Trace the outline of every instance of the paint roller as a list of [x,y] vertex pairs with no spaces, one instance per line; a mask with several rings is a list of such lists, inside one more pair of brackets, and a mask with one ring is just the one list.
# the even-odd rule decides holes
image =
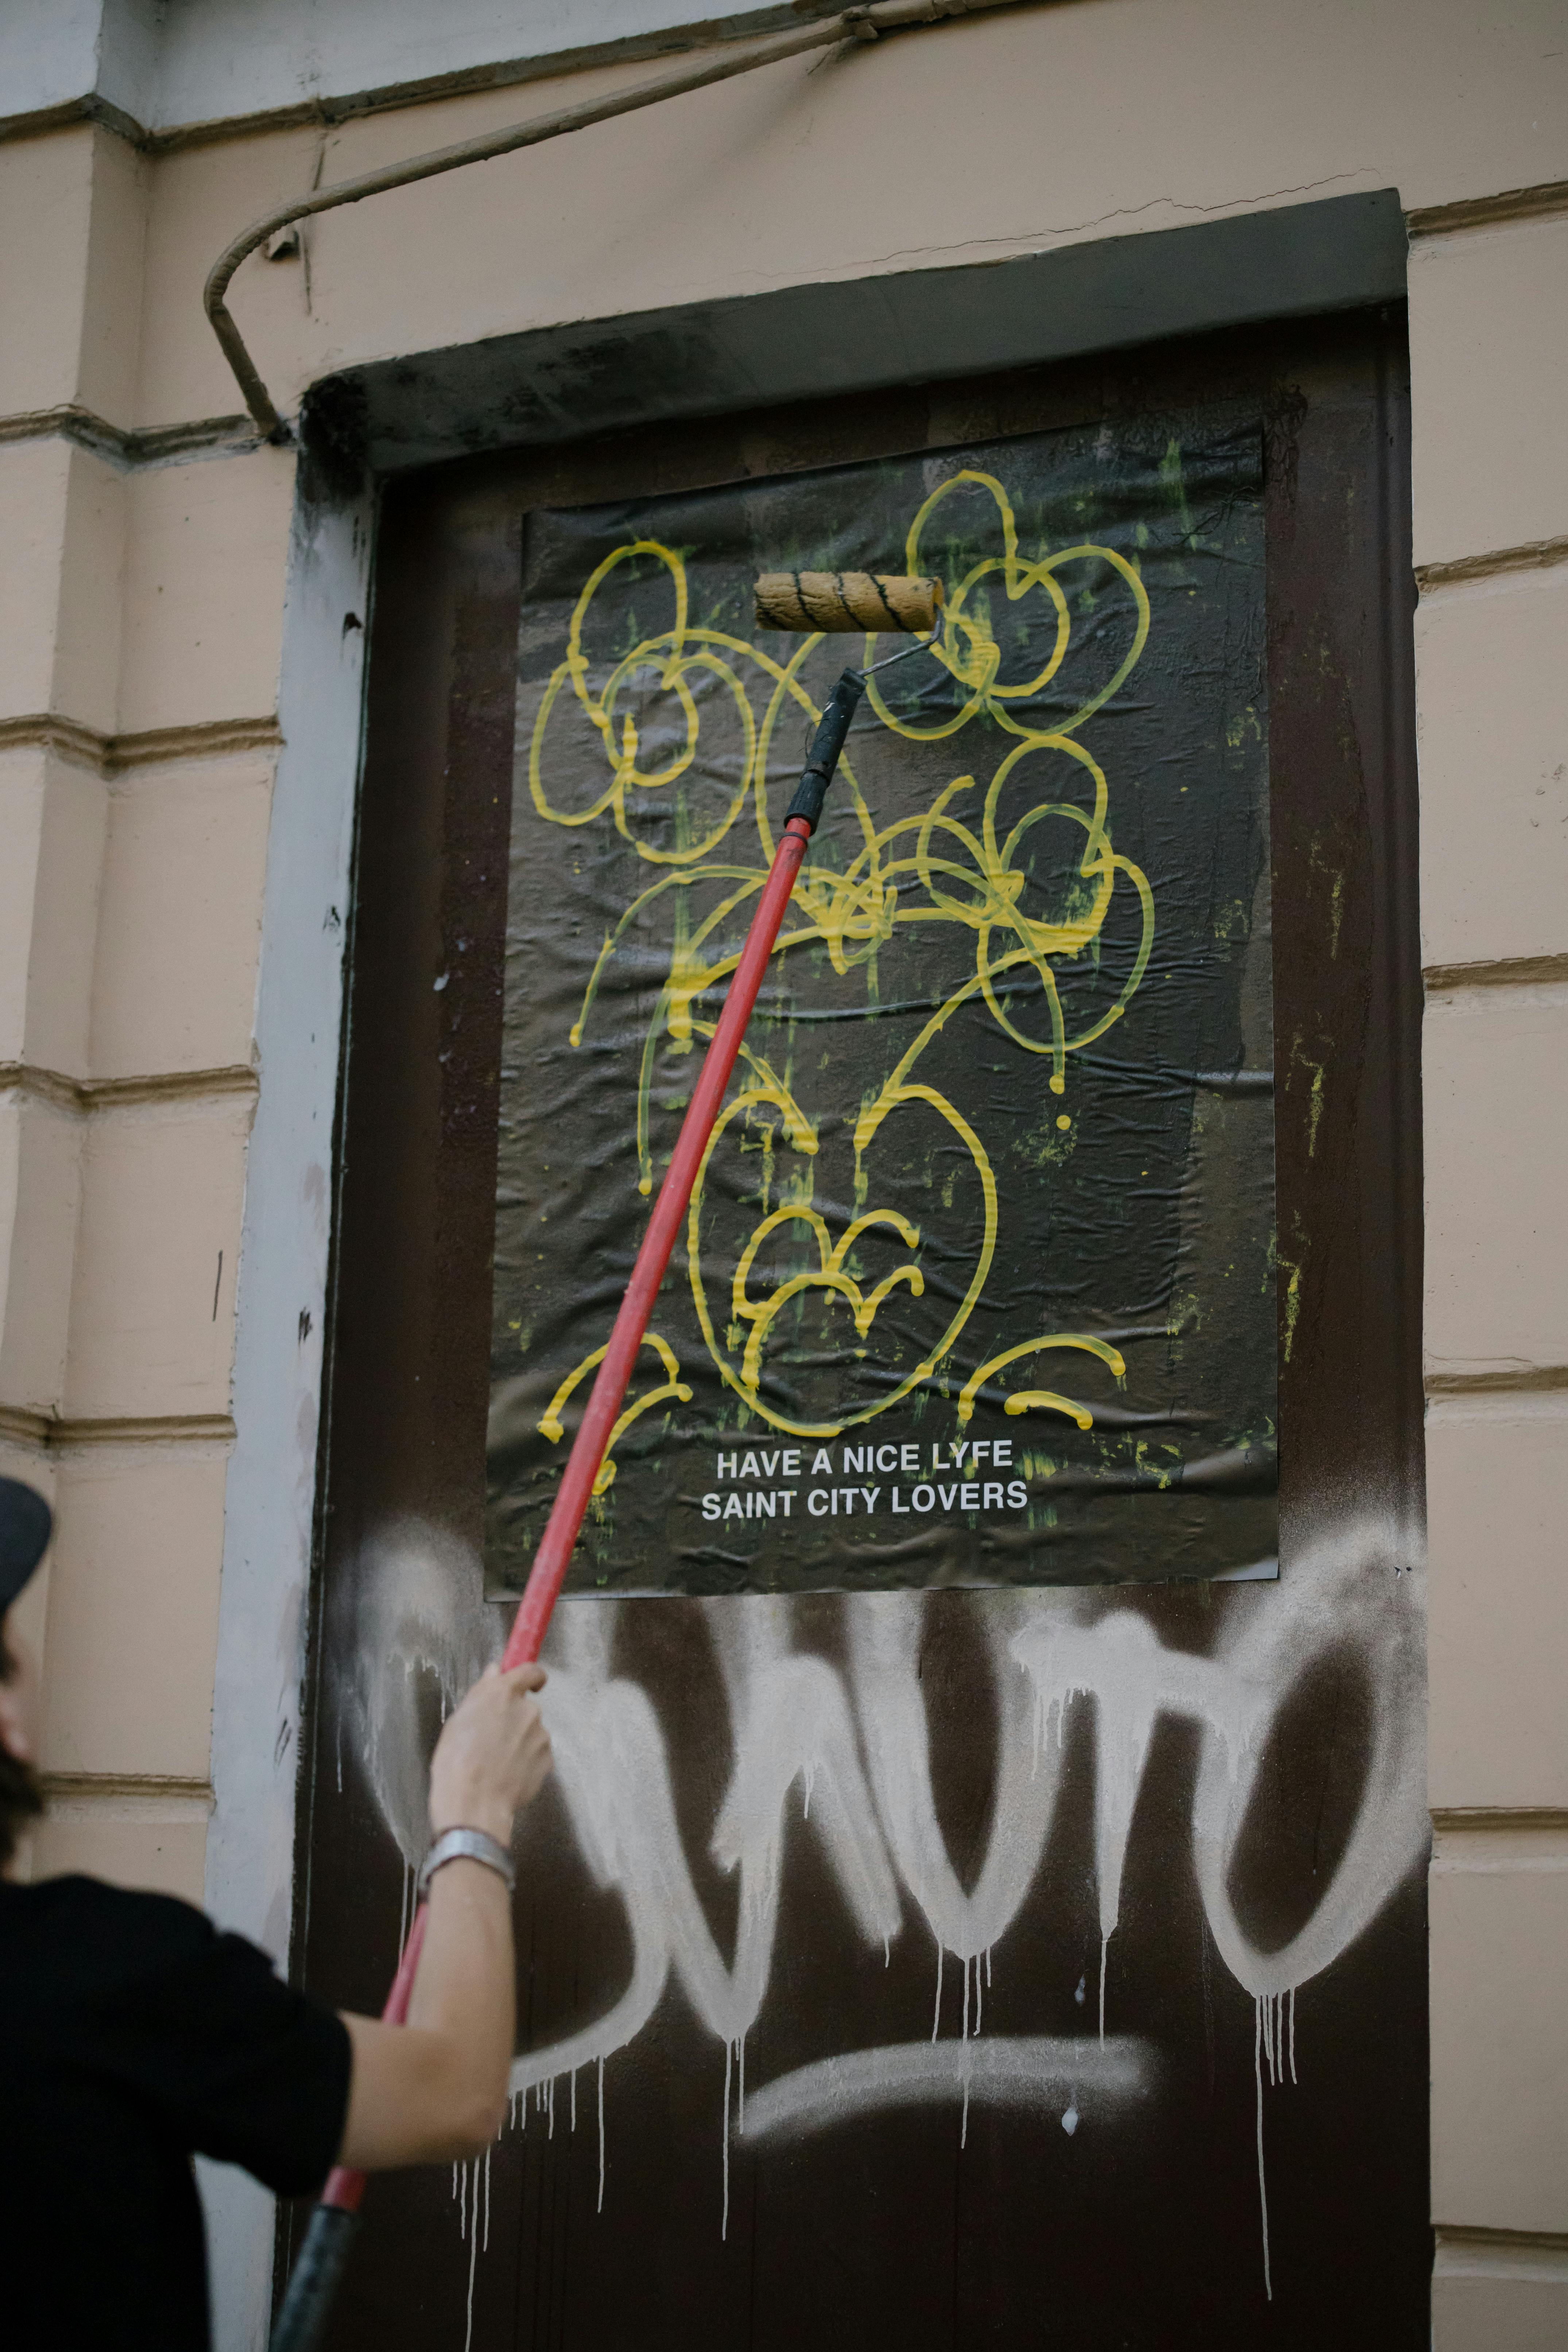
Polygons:
[[[565,1577],[662,1282],[796,879],[869,675],[940,644],[943,627],[943,583],[932,577],[843,572],[772,572],[755,583],[757,627],[794,634],[914,634],[918,643],[881,660],[844,671],[820,714],[782,835],[568,1459],[503,1654],[505,1671],[536,1659]],[[341,2166],[334,2169],[313,2212],[271,2337],[271,2352],[314,2352],[325,2326],[356,2228],[365,2175]],[[426,1909],[419,1905],[383,2016],[388,2022],[405,2022],[425,1930]]]

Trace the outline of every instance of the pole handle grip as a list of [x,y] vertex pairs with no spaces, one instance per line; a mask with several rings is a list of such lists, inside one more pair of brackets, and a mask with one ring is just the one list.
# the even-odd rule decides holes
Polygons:
[[318,2352],[360,2223],[359,2213],[343,2206],[321,2202],[313,2210],[270,2337],[270,2352]]
[[836,771],[852,719],[866,691],[864,680],[855,670],[845,670],[824,708],[809,750],[806,764],[787,814],[787,819],[803,819],[814,832],[819,823],[826,792]]

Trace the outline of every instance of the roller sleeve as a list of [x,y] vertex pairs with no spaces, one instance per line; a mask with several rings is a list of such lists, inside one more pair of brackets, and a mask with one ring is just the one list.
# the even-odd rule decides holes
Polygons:
[[934,629],[943,599],[942,582],[930,576],[807,572],[765,573],[757,580],[754,593],[757,627],[797,633],[888,633],[929,634]]

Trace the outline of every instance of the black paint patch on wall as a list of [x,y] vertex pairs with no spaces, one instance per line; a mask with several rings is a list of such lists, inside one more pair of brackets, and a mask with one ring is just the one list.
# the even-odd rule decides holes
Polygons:
[[1277,1546],[1273,1118],[1260,440],[1256,420],[1211,409],[610,507],[533,512],[525,539],[496,1229],[488,1563],[492,1586],[521,1584],[793,790],[806,727],[839,669],[894,643],[753,635],[749,591],[761,569],[848,567],[941,572],[953,621],[945,661],[916,655],[864,705],[764,991],[575,1568],[574,1586],[637,1594],[1206,1577],[1268,1559]]

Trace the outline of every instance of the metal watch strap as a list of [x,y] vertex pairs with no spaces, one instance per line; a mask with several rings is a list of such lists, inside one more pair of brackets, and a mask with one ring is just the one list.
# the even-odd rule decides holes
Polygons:
[[418,1893],[423,1898],[434,1873],[451,1861],[461,1858],[474,1860],[496,1872],[503,1880],[510,1895],[515,1888],[515,1873],[509,1850],[485,1831],[461,1826],[447,1829],[437,1839],[425,1858],[418,1882]]

